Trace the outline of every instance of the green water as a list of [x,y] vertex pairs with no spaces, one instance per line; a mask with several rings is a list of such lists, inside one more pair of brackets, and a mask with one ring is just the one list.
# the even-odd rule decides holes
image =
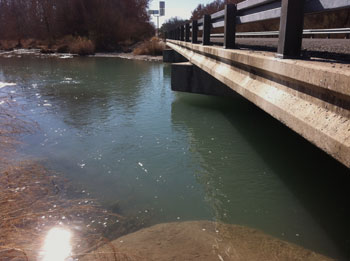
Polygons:
[[24,136],[22,152],[29,157],[41,160],[45,165],[84,187],[107,208],[118,202],[120,212],[124,215],[148,216],[148,225],[165,222],[192,220],[214,220],[256,228],[274,236],[341,260],[349,258],[350,241],[349,206],[350,171],[269,116],[242,98],[223,98],[172,92],[170,88],[170,65],[108,58],[77,58],[71,59],[27,57],[0,58],[0,82],[16,83],[16,86],[7,87],[24,107],[26,116],[38,122],[41,130],[36,133]]

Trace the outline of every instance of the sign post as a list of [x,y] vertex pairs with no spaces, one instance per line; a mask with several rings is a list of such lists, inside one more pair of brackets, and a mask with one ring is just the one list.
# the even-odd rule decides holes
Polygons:
[[154,16],[157,17],[157,25],[156,36],[159,37],[159,17],[164,16],[165,16],[165,3],[164,1],[160,1],[159,4],[159,10],[149,10],[148,12],[149,14]]

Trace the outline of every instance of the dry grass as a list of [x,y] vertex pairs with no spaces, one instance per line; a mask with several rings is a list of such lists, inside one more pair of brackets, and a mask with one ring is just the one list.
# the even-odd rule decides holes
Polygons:
[[74,38],[69,44],[68,46],[69,52],[73,54],[84,55],[89,55],[94,54],[95,50],[95,46],[93,42],[90,40],[86,38],[82,37],[77,37],[79,38]]
[[41,49],[41,53],[53,53],[57,52],[62,53],[69,53],[81,55],[90,55],[95,53],[95,45],[92,41],[87,38],[83,37],[74,37],[70,35],[65,36],[65,37],[58,39],[51,43],[47,40],[23,39],[20,40],[20,42],[13,40],[0,40],[0,50],[10,51],[16,48],[32,49],[35,48]]
[[141,45],[134,49],[133,53],[136,55],[151,55],[153,56],[162,55],[163,50],[165,49],[165,44],[158,38],[154,37],[148,41],[143,42]]
[[10,51],[14,49],[18,45],[18,41],[10,40],[0,40],[0,50]]

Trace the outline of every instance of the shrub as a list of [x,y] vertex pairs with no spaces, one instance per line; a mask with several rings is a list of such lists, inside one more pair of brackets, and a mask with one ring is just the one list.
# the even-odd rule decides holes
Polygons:
[[31,49],[36,47],[37,45],[37,41],[34,39],[28,38],[30,39],[24,39],[20,40],[20,41],[22,48],[27,49]]
[[7,51],[12,51],[15,47],[16,49],[16,47],[18,43],[18,41],[10,40],[0,40],[0,49]]
[[159,39],[155,37],[154,36],[151,40],[143,42],[141,45],[134,49],[133,53],[136,55],[150,55],[154,56],[158,55],[162,55],[162,53],[165,48],[165,44]]
[[90,40],[84,37],[77,37],[79,38],[74,38],[74,39],[69,45],[69,52],[73,54],[84,55],[90,55],[95,53],[95,47],[94,43]]

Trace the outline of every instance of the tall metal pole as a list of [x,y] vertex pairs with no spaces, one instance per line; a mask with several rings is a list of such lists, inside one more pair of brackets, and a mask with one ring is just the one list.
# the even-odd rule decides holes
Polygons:
[[157,17],[157,37],[159,37],[159,14]]

